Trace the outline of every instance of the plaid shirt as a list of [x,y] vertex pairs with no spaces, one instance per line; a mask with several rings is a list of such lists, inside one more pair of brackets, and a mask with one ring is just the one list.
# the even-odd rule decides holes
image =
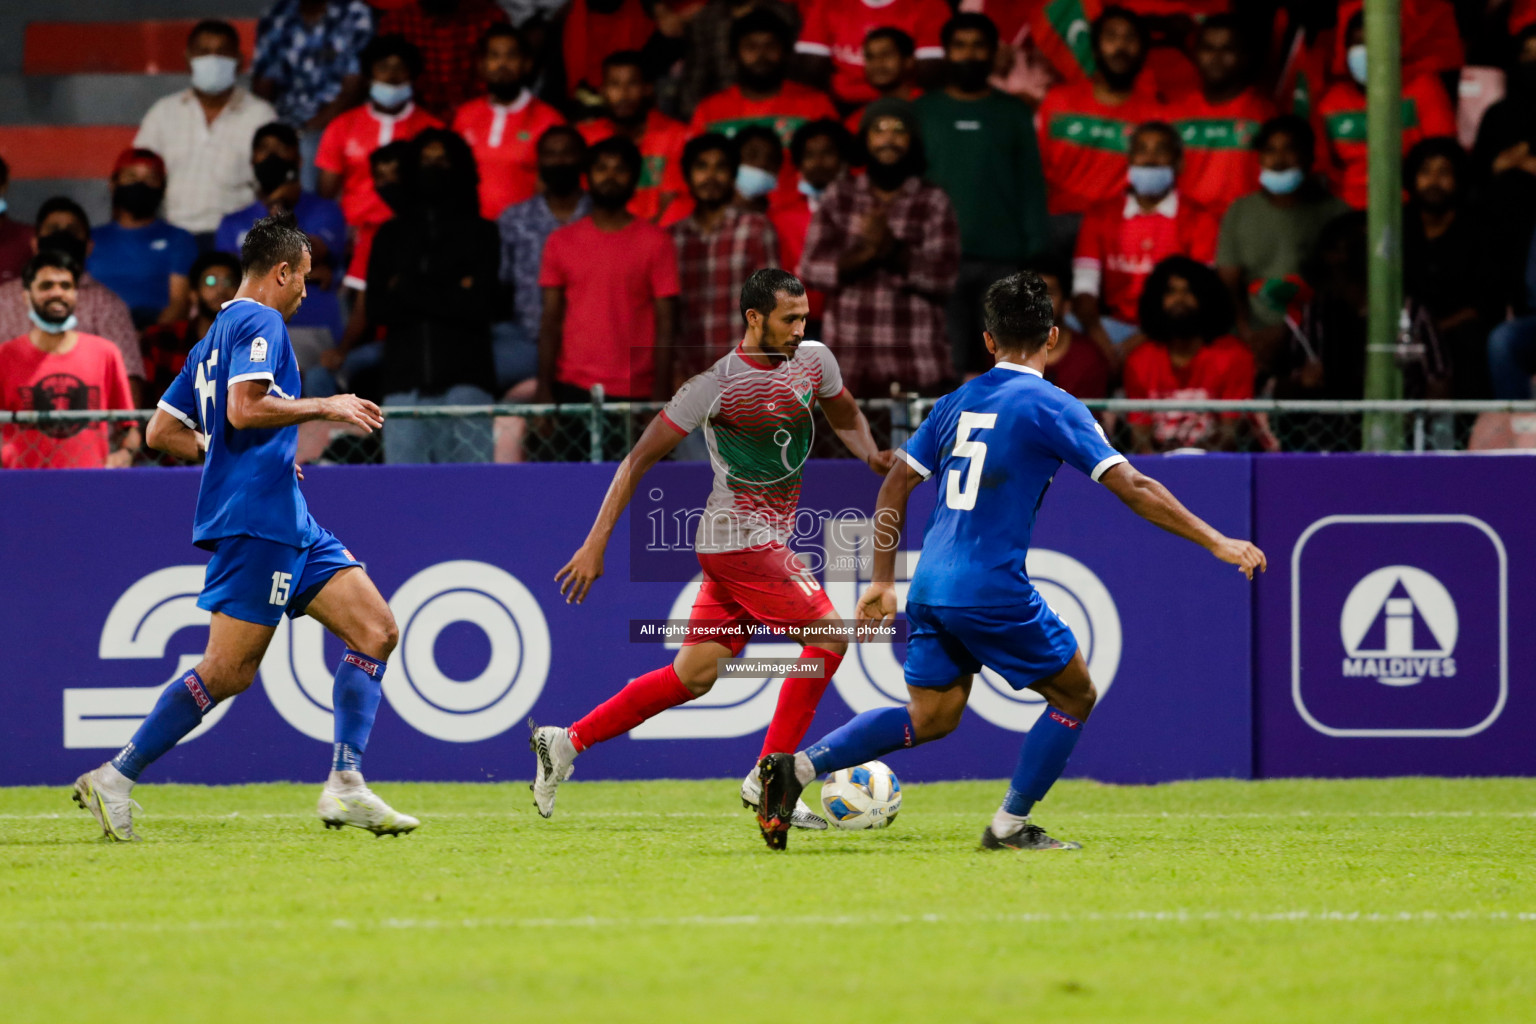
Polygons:
[[777,237],[766,215],[740,209],[728,206],[713,230],[706,235],[691,216],[670,227],[678,253],[680,295],[677,340],[680,366],[690,375],[710,365],[739,341],[743,330],[739,307],[740,292],[748,276],[758,269],[779,266]]
[[275,105],[282,120],[296,127],[302,127],[339,94],[344,78],[361,73],[358,55],[373,35],[373,10],[362,0],[333,0],[327,4],[320,22],[312,27],[305,23],[300,10],[302,0],[278,0],[258,22],[256,51],[252,69],[253,80],[272,79],[280,90]]
[[945,334],[944,305],[958,274],[960,254],[959,226],[952,205],[943,191],[916,178],[908,179],[885,208],[889,227],[905,257],[905,271],[882,263],[850,282],[839,282],[837,259],[853,246],[860,221],[878,206],[866,175],[834,182],[826,191],[808,229],[798,273],[806,285],[827,292],[823,334],[836,355],[851,391],[862,397],[886,393],[891,381],[907,387],[929,387],[951,376],[951,362]]
[[570,220],[563,222],[556,219],[543,195],[537,195],[525,201],[508,206],[496,221],[501,239],[500,279],[514,288],[514,320],[526,330],[531,338],[538,338],[542,313],[542,290],[538,282],[544,248],[550,234],[558,228],[587,215],[592,209],[591,197],[583,193]]
[[[730,30],[735,17],[733,10],[738,0],[711,0],[689,21],[687,30],[688,48],[684,64],[684,80],[681,99],[684,116],[691,116],[694,108],[705,97],[735,84],[736,70],[734,55],[730,47]],[[797,35],[802,22],[794,5],[777,0],[757,0],[751,7],[765,9],[779,16]]]
[[[87,273],[82,276],[79,283],[75,315],[78,319],[77,329],[83,333],[99,336],[115,344],[121,352],[126,373],[130,377],[144,379],[145,369],[140,347],[140,339],[127,306],[121,298]],[[29,316],[30,302],[20,279],[0,285],[0,338],[9,339],[29,333],[32,326]]]
[[427,14],[415,3],[381,14],[377,29],[379,35],[400,34],[421,49],[424,60],[424,71],[415,84],[416,101],[426,110],[446,120],[466,101],[485,92],[477,73],[477,45],[480,37],[491,25],[508,21],[506,13],[488,0],[460,0],[457,11],[450,17],[442,18]]

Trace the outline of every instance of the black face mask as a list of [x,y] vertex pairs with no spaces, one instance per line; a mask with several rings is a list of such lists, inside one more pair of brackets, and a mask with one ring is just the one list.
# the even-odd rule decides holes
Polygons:
[[155,188],[147,183],[138,182],[115,187],[112,194],[112,201],[114,206],[139,219],[151,217],[159,208],[164,195],[164,190]]
[[79,264],[84,265],[86,258],[87,243],[67,230],[59,229],[36,239],[39,251],[48,250],[64,253],[72,258]]
[[523,87],[520,81],[492,82],[487,84],[488,93],[498,102],[504,104],[515,100],[521,92]]
[[993,66],[991,61],[976,60],[954,62],[950,66],[950,73],[955,86],[965,92],[979,92],[986,88]]
[[560,164],[539,165],[538,176],[550,194],[557,195],[569,195],[580,187],[582,168],[576,163],[562,163]]
[[258,185],[263,195],[268,194],[297,179],[298,175],[298,168],[296,164],[273,153],[257,162],[253,168]]
[[737,77],[739,84],[753,92],[768,93],[774,92],[780,88],[785,78],[785,65],[780,64],[763,73],[757,73],[743,66],[739,68]]
[[403,212],[408,204],[408,194],[404,184],[397,182],[375,186],[375,191],[388,207],[397,215]]

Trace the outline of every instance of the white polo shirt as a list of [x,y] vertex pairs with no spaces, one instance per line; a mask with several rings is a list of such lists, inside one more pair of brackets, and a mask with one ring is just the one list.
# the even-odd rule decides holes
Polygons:
[[133,146],[154,150],[164,159],[167,169],[167,188],[163,214],[170,223],[194,233],[214,232],[223,216],[250,205],[256,198],[254,177],[250,162],[253,135],[260,126],[278,119],[274,107],[237,85],[225,107],[210,124],[191,88],[160,98],[144,116]]

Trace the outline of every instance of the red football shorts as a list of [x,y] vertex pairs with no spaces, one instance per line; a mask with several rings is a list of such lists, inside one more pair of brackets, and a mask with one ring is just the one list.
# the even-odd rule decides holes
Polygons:
[[730,647],[733,658],[741,653],[755,622],[780,628],[802,627],[836,614],[833,607],[818,581],[789,547],[776,545],[724,553],[699,553],[697,557],[704,571],[704,581],[692,608],[685,646],[705,642],[717,642]]

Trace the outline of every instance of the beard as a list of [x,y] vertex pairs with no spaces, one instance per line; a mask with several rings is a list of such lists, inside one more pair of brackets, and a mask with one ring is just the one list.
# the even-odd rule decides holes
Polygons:
[[917,174],[917,162],[910,151],[893,163],[885,163],[878,160],[871,160],[867,169],[867,175],[874,186],[883,191],[893,191],[900,187],[906,180]]
[[1185,309],[1175,313],[1166,314],[1166,324],[1170,339],[1184,339],[1202,336],[1203,324],[1199,309]]
[[1101,61],[1099,67],[1106,83],[1113,90],[1117,92],[1129,91],[1134,85],[1141,70],[1141,64],[1137,63],[1122,71],[1116,71],[1112,69],[1105,63]]
[[589,192],[593,205],[598,208],[608,212],[616,212],[624,209],[633,196],[633,190],[605,187],[601,189],[594,188]]
[[753,92],[768,93],[777,91],[783,83],[785,76],[785,69],[783,64],[760,70],[754,70],[744,66],[738,70],[737,78],[740,85]]
[[516,99],[521,92],[523,87],[520,81],[514,80],[487,82],[487,91],[497,102],[505,104]]

